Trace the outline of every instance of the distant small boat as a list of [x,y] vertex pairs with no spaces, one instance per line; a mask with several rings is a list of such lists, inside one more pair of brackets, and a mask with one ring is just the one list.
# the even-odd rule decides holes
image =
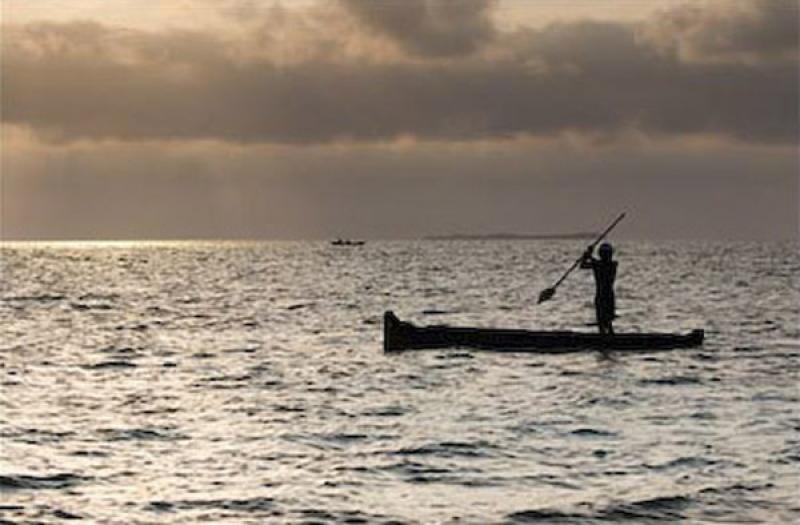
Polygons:
[[512,329],[472,328],[461,327],[437,326],[419,327],[407,322],[400,321],[390,310],[384,313],[384,352],[410,350],[453,348],[460,347],[505,352],[562,353],[596,349],[603,350],[636,351],[664,350],[702,346],[705,332],[699,328],[686,334],[654,333],[631,333],[608,335],[603,334],[565,331],[532,331]]
[[337,246],[361,246],[365,244],[365,241],[361,240],[352,240],[342,239],[338,239],[331,242],[332,245]]

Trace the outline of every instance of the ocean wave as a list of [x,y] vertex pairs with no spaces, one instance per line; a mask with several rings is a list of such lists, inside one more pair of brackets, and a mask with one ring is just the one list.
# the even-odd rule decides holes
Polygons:
[[132,441],[166,440],[168,441],[188,439],[188,436],[181,434],[170,428],[130,428],[128,429],[101,429],[97,432],[107,441]]
[[672,386],[693,385],[701,384],[701,379],[693,376],[665,376],[665,377],[641,379],[639,382],[640,385],[648,386],[649,385]]
[[138,366],[134,363],[129,361],[123,360],[108,360],[92,364],[82,365],[82,368],[89,370],[121,369],[131,368],[135,368]]
[[54,302],[64,300],[67,296],[60,294],[46,294],[32,295],[11,296],[2,298],[3,301],[10,302]]
[[145,506],[147,510],[158,512],[167,512],[179,510],[208,510],[212,509],[231,510],[246,512],[251,512],[270,511],[275,509],[275,500],[270,497],[255,497],[246,499],[206,499],[169,501],[163,500],[152,501]]
[[60,489],[69,488],[91,479],[91,478],[69,473],[57,473],[59,474],[45,475],[41,476],[20,474],[16,475],[0,475],[0,490],[33,489],[31,490]]
[[404,447],[388,453],[391,455],[410,456],[420,455],[422,456],[431,455],[441,457],[484,457],[489,455],[489,451],[497,447],[485,441],[481,441],[476,443],[462,442],[447,442],[433,443],[410,447]]
[[602,438],[617,437],[617,433],[610,431],[591,428],[580,428],[570,431],[571,435],[582,437],[593,437]]
[[579,510],[537,509],[525,510],[512,513],[506,516],[506,523],[511,524],[542,523],[565,524],[581,524],[601,522],[615,523],[620,522],[670,522],[683,521],[686,517],[682,512],[693,503],[691,499],[684,496],[664,496],[630,502],[617,502],[602,508],[585,511]]

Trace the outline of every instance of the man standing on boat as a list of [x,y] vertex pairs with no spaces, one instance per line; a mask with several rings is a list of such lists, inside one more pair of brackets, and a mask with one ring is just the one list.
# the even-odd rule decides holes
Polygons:
[[614,285],[617,269],[617,261],[612,261],[613,249],[610,243],[604,241],[598,249],[599,259],[595,259],[592,255],[592,247],[588,248],[584,253],[580,263],[581,269],[593,269],[596,287],[595,304],[597,324],[601,334],[614,334],[612,323],[615,317],[615,300]]

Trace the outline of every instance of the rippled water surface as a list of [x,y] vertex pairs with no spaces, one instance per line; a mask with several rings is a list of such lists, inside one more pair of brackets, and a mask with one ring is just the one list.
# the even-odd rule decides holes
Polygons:
[[496,354],[454,350],[383,354],[381,318],[385,309],[418,323],[591,330],[593,282],[587,272],[571,275],[551,302],[536,307],[536,294],[557,279],[582,248],[574,242],[373,242],[361,247],[333,247],[326,243],[262,243],[88,245],[6,245],[0,253],[0,519],[4,523],[60,523],[72,517],[83,523],[632,523],[791,523],[800,521],[800,422],[798,372],[800,352],[800,258],[797,244],[619,244],[618,331],[707,329],[704,348],[606,357],[591,352],[561,355]]

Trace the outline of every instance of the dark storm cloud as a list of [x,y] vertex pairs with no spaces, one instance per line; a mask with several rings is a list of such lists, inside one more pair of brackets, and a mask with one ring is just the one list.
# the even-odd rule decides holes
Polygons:
[[[286,12],[281,13],[282,33],[275,33],[275,20],[266,20],[260,31],[229,41],[209,33],[168,31],[153,33],[112,28],[96,24],[40,24],[11,28],[4,33],[3,121],[28,126],[51,141],[86,139],[154,140],[217,139],[233,142],[313,144],[345,140],[373,142],[412,136],[424,140],[474,140],[578,132],[602,139],[630,129],[654,135],[713,134],[747,141],[790,144],[798,139],[797,55],[785,52],[797,38],[797,27],[783,27],[780,38],[759,37],[759,24],[775,25],[775,4],[791,14],[793,2],[754,2],[741,9],[723,20],[713,6],[691,26],[656,21],[640,24],[586,22],[558,24],[541,29],[489,34],[486,3],[344,3],[360,22],[352,34],[336,29],[322,35],[319,24],[296,24]],[[716,41],[717,48],[695,44],[708,53],[747,53],[748,60],[687,60],[677,47],[664,46],[666,35],[683,39]],[[336,52],[370,47],[375,32],[395,40],[406,52],[406,56]],[[441,25],[430,11],[435,4],[465,24]],[[304,55],[292,49],[317,50]]]
[[341,4],[370,30],[393,41],[410,54],[431,57],[444,57],[466,55],[473,53],[489,41],[495,32],[490,15],[495,2],[491,0],[387,0],[374,2],[361,0],[340,0]]
[[718,61],[747,60],[798,59],[798,15],[800,4],[793,0],[760,0],[756,1],[724,0],[709,4],[686,4],[665,13],[652,23],[647,31],[656,43],[679,53],[687,59]]

